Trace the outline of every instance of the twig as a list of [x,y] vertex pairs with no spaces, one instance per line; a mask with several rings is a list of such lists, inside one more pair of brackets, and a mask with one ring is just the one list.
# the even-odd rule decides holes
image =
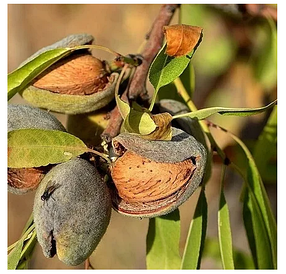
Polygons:
[[150,32],[146,35],[146,39],[148,40],[142,53],[143,61],[141,65],[137,68],[131,83],[129,91],[129,98],[133,100],[137,98],[139,95],[143,98],[146,97],[147,92],[145,86],[149,67],[162,45],[163,40],[164,36],[163,30],[163,26],[169,25],[175,11],[179,6],[178,4],[166,4],[161,7],[160,11],[155,20],[151,28]]
[[[157,16],[154,21],[150,31],[146,37],[148,40],[142,53],[143,61],[141,65],[137,67],[128,89],[125,90],[121,97],[123,99],[129,98],[133,100],[137,98],[139,95],[142,97],[146,96],[146,81],[149,67],[152,61],[158,52],[161,47],[164,35],[163,32],[163,26],[168,25],[172,18],[175,11],[179,6],[178,4],[164,4],[161,8]],[[105,142],[110,143],[113,137],[115,137],[120,131],[121,125],[123,120],[117,106],[112,110],[110,117],[109,123],[106,128],[101,135],[101,137]]]
[[90,268],[90,262],[88,257],[84,262],[84,269],[87,270]]

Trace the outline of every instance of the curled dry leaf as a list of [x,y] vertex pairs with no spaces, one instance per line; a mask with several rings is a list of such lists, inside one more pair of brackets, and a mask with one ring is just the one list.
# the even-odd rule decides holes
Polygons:
[[170,56],[177,57],[186,55],[192,51],[197,45],[199,42],[202,35],[202,30],[204,30],[200,27],[181,24],[182,25],[177,25],[165,26],[164,28],[164,32],[167,44],[166,54]]
[[141,137],[143,138],[151,140],[171,140],[172,138],[172,129],[171,125],[172,117],[169,113],[165,112],[167,113],[160,113],[155,115],[151,115],[152,120],[153,120],[156,125],[156,129],[151,133],[149,135],[143,136]]

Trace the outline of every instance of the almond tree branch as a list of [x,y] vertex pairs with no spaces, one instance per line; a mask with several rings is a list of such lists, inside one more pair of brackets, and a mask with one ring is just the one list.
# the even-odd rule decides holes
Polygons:
[[[157,16],[154,21],[150,31],[146,37],[147,41],[144,49],[142,53],[143,61],[141,65],[137,67],[133,77],[130,84],[129,89],[126,89],[122,95],[123,99],[127,97],[132,100],[134,100],[139,96],[146,97],[147,93],[146,88],[146,81],[149,68],[152,62],[162,45],[163,40],[164,36],[163,30],[163,26],[169,25],[175,11],[179,6],[179,4],[163,4]],[[108,143],[110,143],[113,137],[117,136],[120,130],[122,122],[122,118],[118,109],[117,106],[111,111],[110,120],[108,125],[101,135],[101,138]]]
[[137,96],[145,97],[147,93],[146,88],[146,81],[149,68],[153,60],[157,54],[160,49],[161,48],[164,36],[163,30],[163,26],[169,25],[175,11],[179,6],[178,4],[166,4],[161,7],[158,15],[155,20],[152,26],[150,32],[146,35],[147,42],[144,49],[142,53],[143,61],[142,63],[136,70],[130,86],[129,93],[129,98],[133,100],[137,98]]

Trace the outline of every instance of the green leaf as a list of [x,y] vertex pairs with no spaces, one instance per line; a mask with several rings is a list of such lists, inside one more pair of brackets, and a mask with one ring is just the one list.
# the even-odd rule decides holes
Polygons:
[[55,130],[33,129],[20,129],[8,132],[8,167],[15,168],[45,166],[49,164],[55,164],[67,161],[74,157],[82,154],[88,150],[85,144],[78,138],[68,133]]
[[225,171],[226,167],[227,166],[223,165],[223,172],[221,186],[220,199],[219,203],[218,220],[218,228],[219,240],[220,250],[223,268],[226,269],[234,269],[233,251],[232,242],[231,229],[230,224],[229,211],[224,194],[223,189],[224,184],[223,183],[225,175]]
[[[247,233],[252,233],[249,229],[253,230],[253,237],[247,237],[253,239],[256,251],[253,252],[254,248],[251,248],[254,257],[257,257],[257,264],[259,268],[277,268],[277,226],[270,204],[268,197],[259,173],[252,155],[244,143],[237,137],[229,132],[229,134],[239,145],[243,150],[246,156],[247,170],[247,177],[245,178],[247,191],[246,189],[246,197],[244,201],[244,207],[247,207],[251,219],[245,219],[245,221],[251,220],[251,223],[246,223],[246,227]],[[250,248],[253,244],[250,241]],[[268,261],[270,257],[271,263]],[[265,227],[265,234],[264,231],[264,225]]]
[[[37,241],[36,234],[35,226],[33,222],[33,215],[32,213],[26,224],[21,235],[21,238],[13,244],[8,247],[8,251],[13,250],[9,253],[8,258],[8,270],[9,268],[9,263],[11,268],[12,269],[24,269],[28,268],[28,263],[31,258],[34,249]],[[11,256],[11,259],[9,259],[9,256]]]
[[128,132],[143,135],[147,135],[151,133],[156,129],[156,125],[149,113],[135,110],[130,108],[130,112],[126,117],[124,121],[124,127]]
[[17,269],[23,269],[28,267],[29,260],[31,259],[31,258],[37,242],[36,233],[36,231],[35,228],[31,234],[31,237],[29,238],[27,242],[24,243],[24,245],[23,249],[21,253],[20,261],[17,267]]
[[254,74],[260,83],[264,90],[271,91],[277,84],[277,30],[276,23],[270,16],[265,18],[268,19],[263,22],[266,24],[261,24],[254,29],[255,33],[253,33],[257,40],[256,53],[254,57],[255,58],[252,63]]
[[118,93],[115,93],[115,98],[117,106],[121,115],[123,119],[127,119],[126,118],[130,112],[130,108],[129,104],[124,101],[119,97]]
[[207,203],[204,188],[202,188],[201,191],[196,208],[193,219],[190,226],[186,242],[183,256],[182,260],[181,269],[199,269],[206,235],[207,223]]
[[184,71],[180,76],[180,78],[184,86],[188,92],[190,96],[190,98],[193,98],[193,96],[195,89],[195,71],[194,66],[192,62],[191,61]]
[[17,243],[15,247],[13,249],[8,255],[8,268],[9,270],[14,269],[16,269],[18,264],[21,257],[22,247],[23,249],[24,238],[21,238]]
[[179,253],[180,227],[180,220],[179,211],[177,208],[176,210],[164,216],[153,218],[149,220],[149,227],[147,237],[147,254],[146,259],[147,269],[180,269],[181,259]]
[[[12,249],[12,250],[8,255],[8,269],[16,269],[19,263],[22,258],[23,254],[24,241],[28,240],[29,243],[31,239],[34,232],[35,234],[35,229],[34,225],[31,225],[30,227],[23,231],[23,232],[20,239],[15,243],[8,247],[8,251]],[[27,226],[26,224],[25,228]],[[29,220],[28,223],[30,220],[29,218]]]
[[57,61],[71,53],[75,49],[69,48],[59,48],[57,49],[49,50],[39,55],[27,63],[8,74],[8,101],[18,92],[22,90],[36,77],[42,72]]
[[263,218],[261,210],[253,193],[249,189],[244,193],[243,208],[243,217],[250,248],[251,250],[256,268],[261,269],[273,269],[273,265],[271,245],[269,239],[265,222]]
[[152,118],[151,119],[150,112],[146,109],[142,108],[137,104],[133,104],[133,107],[131,108],[128,103],[122,100],[119,96],[117,92],[115,92],[115,98],[119,111],[121,115],[124,120],[123,125],[123,127],[127,132],[142,135],[147,135],[151,133],[156,129],[156,125]]
[[[220,268],[223,266],[220,264],[221,258],[220,249],[219,244],[217,240],[217,238],[206,238],[203,255],[205,259],[210,257],[213,261],[217,263],[215,267]],[[254,269],[254,266],[253,261],[251,255],[249,255],[247,251],[242,251],[233,247],[233,251],[234,259],[235,269]]]
[[166,49],[166,45],[165,43],[153,61],[150,67],[149,72],[149,79],[151,83],[155,89],[150,106],[149,110],[152,110],[156,100],[157,94],[160,88],[170,83],[180,76],[189,64],[190,60],[193,56],[194,50],[188,56],[176,57],[171,57],[165,54]]
[[[254,148],[253,155],[255,162],[260,173],[263,179],[263,173],[268,173],[272,158],[277,158],[277,106],[274,106],[273,110],[263,130],[258,139]],[[277,176],[277,164],[273,165],[274,172]]]
[[214,114],[218,114],[232,116],[230,115],[239,116],[248,116],[257,114],[263,112],[277,104],[277,99],[266,106],[257,108],[235,108],[217,107],[213,107],[209,108],[201,109],[197,111],[181,114],[173,116],[173,119],[184,117],[197,118],[195,119],[201,120],[205,119]]
[[33,225],[34,221],[33,213],[31,213],[31,214],[25,225],[23,229],[22,235],[20,236],[23,236],[26,231]]

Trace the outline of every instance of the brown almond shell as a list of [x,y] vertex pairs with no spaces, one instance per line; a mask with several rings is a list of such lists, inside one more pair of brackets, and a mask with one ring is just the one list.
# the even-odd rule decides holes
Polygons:
[[202,144],[197,141],[194,137],[181,130],[176,128],[172,128],[173,136],[171,141],[150,141],[128,133],[122,133],[113,139],[113,147],[116,154],[121,155],[115,162],[111,169],[111,175],[114,183],[111,187],[113,205],[114,209],[123,214],[138,217],[154,217],[164,215],[172,211],[182,204],[190,197],[200,184],[204,175],[207,156],[206,150]]
[[75,53],[60,60],[46,70],[37,77],[33,83],[33,86],[37,88],[47,90],[56,93],[74,95],[87,95],[95,93],[99,91],[103,90],[108,82],[108,77],[104,67],[104,63],[90,54],[82,53]]
[[114,97],[116,81],[118,77],[118,73],[112,73],[109,77],[109,81],[106,85],[105,88],[95,93],[87,95],[79,95],[61,94],[42,89],[37,88],[33,86],[30,86],[23,90],[21,94],[23,98],[33,105],[37,107],[61,113],[70,114],[77,114],[88,113],[102,108],[112,101]]

